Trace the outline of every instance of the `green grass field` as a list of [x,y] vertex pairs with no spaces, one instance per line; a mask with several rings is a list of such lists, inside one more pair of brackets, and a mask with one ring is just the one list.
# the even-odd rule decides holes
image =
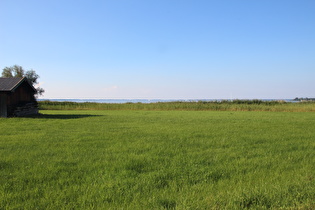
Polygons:
[[41,116],[32,118],[16,118],[0,119],[0,209],[217,209],[241,209],[245,208],[260,209],[311,209],[315,208],[315,112],[274,112],[242,111],[175,111],[113,110],[43,110]]

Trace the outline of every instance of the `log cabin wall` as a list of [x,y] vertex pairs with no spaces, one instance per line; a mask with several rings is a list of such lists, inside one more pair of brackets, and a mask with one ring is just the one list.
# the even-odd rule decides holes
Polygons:
[[9,93],[7,101],[8,106],[16,106],[24,103],[35,102],[36,102],[35,97],[34,99],[33,93],[31,89],[28,84],[24,83],[22,84],[14,90],[14,92]]
[[3,93],[0,93],[0,117],[7,117],[7,94]]
[[38,112],[37,103],[33,93],[32,89],[26,81],[20,85],[12,92],[8,93],[7,100],[7,112],[8,116],[22,116],[30,114],[37,114]]

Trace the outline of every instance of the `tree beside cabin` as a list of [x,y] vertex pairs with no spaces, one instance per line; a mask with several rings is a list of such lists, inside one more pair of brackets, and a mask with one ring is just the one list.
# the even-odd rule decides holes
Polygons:
[[36,99],[34,95],[36,94],[36,90],[28,81],[25,77],[21,78],[0,78],[0,116],[2,117],[23,116],[35,114],[38,114],[38,107]]

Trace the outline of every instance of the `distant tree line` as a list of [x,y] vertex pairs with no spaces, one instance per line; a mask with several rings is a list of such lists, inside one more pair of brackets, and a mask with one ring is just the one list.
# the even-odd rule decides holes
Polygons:
[[307,98],[309,97],[301,98],[297,97],[293,100],[296,101],[315,101],[315,98]]

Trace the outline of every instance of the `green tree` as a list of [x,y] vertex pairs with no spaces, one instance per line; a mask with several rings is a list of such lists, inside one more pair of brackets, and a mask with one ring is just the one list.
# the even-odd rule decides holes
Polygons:
[[13,72],[11,68],[10,67],[6,67],[3,69],[2,76],[3,77],[7,77],[5,78],[13,77],[12,71]]
[[[11,77],[26,77],[29,83],[34,86],[39,83],[38,82],[39,76],[33,69],[26,71],[22,67],[18,65],[16,65],[9,67],[5,67],[2,72],[2,77],[10,78]],[[43,88],[39,87],[36,88],[36,93],[35,95],[36,97],[41,95],[45,92]]]

